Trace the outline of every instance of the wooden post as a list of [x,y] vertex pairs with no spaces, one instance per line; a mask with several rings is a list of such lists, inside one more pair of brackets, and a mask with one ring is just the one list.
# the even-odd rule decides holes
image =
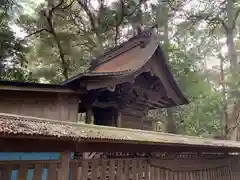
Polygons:
[[71,152],[67,151],[63,152],[61,152],[61,164],[59,174],[59,180],[67,180],[69,179],[70,165]]
[[117,127],[122,127],[122,114],[119,110],[117,120]]
[[92,107],[89,106],[88,108],[87,106],[86,117],[85,123],[87,124],[91,124],[92,122],[92,117],[93,113],[92,112]]

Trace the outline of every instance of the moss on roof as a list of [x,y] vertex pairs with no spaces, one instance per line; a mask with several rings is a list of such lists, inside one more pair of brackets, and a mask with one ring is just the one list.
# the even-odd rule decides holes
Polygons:
[[0,134],[3,136],[20,135],[50,137],[56,137],[61,140],[66,138],[71,141],[90,140],[95,140],[99,142],[119,141],[125,143],[157,144],[161,145],[172,144],[177,145],[200,146],[205,146],[233,148],[240,148],[240,143],[238,142],[223,140],[216,140],[197,137],[189,136],[176,135],[164,133],[149,131],[130,129],[111,127],[93,125],[76,123],[72,122],[66,122],[54,120],[23,116],[8,114],[0,113]]

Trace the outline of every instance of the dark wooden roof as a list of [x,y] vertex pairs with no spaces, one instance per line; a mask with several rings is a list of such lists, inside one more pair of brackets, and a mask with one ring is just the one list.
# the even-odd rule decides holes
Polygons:
[[47,92],[65,93],[76,93],[76,91],[74,91],[71,89],[66,85],[48,84],[38,83],[30,82],[16,81],[12,81],[0,80],[0,90],[7,90],[24,91],[30,91]]
[[[179,151],[189,152],[193,150],[201,152],[213,152],[211,151],[220,152],[240,152],[240,143],[238,142],[221,140],[216,140],[203,138],[190,136],[175,135],[171,134],[156,132],[140,130],[111,127],[91,125],[87,124],[83,124],[46,119],[38,118],[34,117],[22,116],[7,114],[0,113],[0,134],[1,138],[14,138],[18,137],[18,139],[45,139],[45,141],[49,139],[53,139],[59,141],[66,141],[74,143],[89,142],[93,142],[102,143],[106,145],[106,143],[113,143],[113,145],[119,143],[126,148],[130,145],[141,145],[141,147],[153,146],[158,149],[151,149],[151,151],[155,151],[160,149],[164,147],[166,148],[168,147],[170,151],[181,147],[183,148]],[[32,148],[27,146],[28,149]],[[128,146],[124,146],[125,143]]]
[[[122,75],[126,73],[130,73],[137,69],[141,67],[141,63],[139,62],[140,60],[134,58],[134,62],[133,59],[130,55],[137,53],[134,55],[139,55],[140,45],[146,44],[154,34],[153,33],[153,29],[143,31],[140,35],[135,36],[127,41],[116,47],[108,50],[106,52],[91,60],[91,67],[84,73],[79,74],[63,82],[64,85],[69,84],[75,83],[75,81],[79,81],[80,78],[90,76],[105,76]],[[152,55],[157,48],[157,43],[155,43],[155,47],[153,44],[152,54],[150,53]],[[122,62],[123,58],[128,61],[131,63]],[[104,68],[107,64],[108,69],[102,69],[102,65]],[[142,58],[142,64],[144,60]],[[118,64],[121,63],[121,66]],[[146,61],[149,59],[145,60]],[[131,65],[133,66],[128,66]]]
[[[102,55],[92,60],[92,65],[85,73],[75,76],[61,84],[76,88],[84,87],[87,89],[91,89],[110,88],[118,84],[126,82],[125,80],[131,76],[134,77],[138,76],[141,72],[147,72],[151,71],[151,68],[145,66],[153,56],[157,59],[157,63],[161,72],[160,72],[158,77],[162,83],[165,90],[172,93],[176,100],[175,103],[172,103],[172,106],[177,105],[187,104],[188,102],[179,88],[171,72],[163,52],[154,33],[154,28],[149,29],[144,31],[140,34],[134,37],[122,44],[114,48],[109,50]],[[111,84],[100,83],[100,85],[95,85],[88,88],[87,85],[93,82],[100,81],[104,82],[105,80],[111,81]],[[119,81],[114,81],[117,77]]]

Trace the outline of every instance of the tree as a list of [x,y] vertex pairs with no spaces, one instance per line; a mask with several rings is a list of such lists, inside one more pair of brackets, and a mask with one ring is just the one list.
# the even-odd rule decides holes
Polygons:
[[0,77],[1,79],[20,80],[24,80],[28,79],[30,74],[28,72],[24,72],[24,70],[26,63],[25,55],[28,51],[28,46],[22,41],[21,43],[19,38],[17,38],[12,30],[9,25],[10,25],[11,20],[10,16],[12,13],[13,8],[15,11],[16,7],[19,7],[15,1],[3,1],[0,5]]
[[[105,1],[99,1],[99,5],[94,8],[89,0],[75,0],[71,1],[63,0],[57,1],[46,1],[46,3],[37,8],[39,13],[36,19],[28,16],[22,16],[20,24],[27,30],[28,34],[27,38],[34,36],[38,37],[36,51],[38,53],[39,61],[41,62],[39,66],[46,66],[42,64],[49,64],[54,63],[56,66],[52,69],[56,72],[55,77],[61,77],[59,78],[54,78],[60,80],[67,79],[78,72],[80,67],[89,65],[88,59],[92,56],[95,56],[111,45],[116,45],[118,44],[121,27],[125,22],[127,18],[135,15],[135,13],[144,1],[140,0],[137,4],[132,1],[127,2],[121,1],[114,2],[113,4],[107,5]],[[50,60],[46,58],[50,56]]]
[[[212,6],[204,8],[204,10],[198,11],[188,16],[192,20],[203,20],[208,23],[209,26],[213,28],[213,33],[216,33],[216,29],[221,30],[222,37],[226,38],[227,49],[227,53],[226,57],[222,56],[224,58],[226,58],[230,65],[230,67],[223,70],[227,71],[229,76],[223,81],[227,87],[226,94],[226,101],[228,109],[228,116],[225,115],[226,126],[225,131],[225,135],[228,139],[237,140],[238,133],[240,105],[239,96],[239,80],[238,80],[240,69],[238,61],[238,57],[236,49],[236,42],[234,39],[236,35],[236,26],[238,19],[240,10],[238,2],[231,0],[227,0],[225,1],[215,1],[211,3]],[[216,5],[220,6],[219,8],[215,9]]]

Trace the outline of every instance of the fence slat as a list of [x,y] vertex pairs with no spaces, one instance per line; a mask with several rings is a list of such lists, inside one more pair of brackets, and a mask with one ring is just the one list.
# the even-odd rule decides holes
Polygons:
[[42,165],[40,164],[35,164],[34,171],[34,173],[33,180],[41,180],[42,178],[42,174],[43,170],[42,169]]
[[142,180],[143,178],[143,161],[139,160],[138,163],[138,180]]
[[97,180],[98,172],[98,167],[99,169],[97,162],[97,160],[93,160],[92,162],[91,169],[91,180]]
[[81,173],[82,171],[81,176],[81,180],[87,180],[88,178],[88,174],[89,166],[88,161],[83,161],[82,166],[82,168]]
[[101,160],[101,169],[100,176],[100,180],[106,180],[106,169],[107,165],[106,167],[106,161],[105,160]]
[[28,169],[28,168],[27,164],[23,163],[25,164],[20,164],[19,173],[18,180],[23,180],[27,179]]
[[144,178],[145,180],[149,180],[149,172],[150,168],[149,164],[144,161],[146,163],[143,163],[144,167]]
[[129,180],[129,174],[130,176],[129,170],[130,172],[129,168],[130,170],[130,161],[129,160],[125,160],[124,171],[124,177],[125,179],[123,180]]
[[71,172],[70,176],[70,179],[73,180],[77,180],[78,176],[78,164],[77,163],[73,163],[71,166],[70,174]]
[[12,173],[12,169],[11,166],[9,166],[5,167],[3,170],[2,168],[0,179],[6,180],[10,180],[11,178]]
[[132,176],[132,180],[137,180],[137,161],[138,160],[134,159],[132,161],[132,171],[131,172]]
[[50,164],[50,165],[48,169],[47,180],[52,180],[57,179],[58,175],[57,177],[57,168],[58,168],[57,164]]
[[123,166],[123,160],[118,160],[117,163],[117,180],[122,180]]
[[109,173],[109,180],[115,180],[115,173],[116,175],[115,170],[116,169],[115,166],[116,166],[115,161],[113,158],[111,161],[110,159]]

